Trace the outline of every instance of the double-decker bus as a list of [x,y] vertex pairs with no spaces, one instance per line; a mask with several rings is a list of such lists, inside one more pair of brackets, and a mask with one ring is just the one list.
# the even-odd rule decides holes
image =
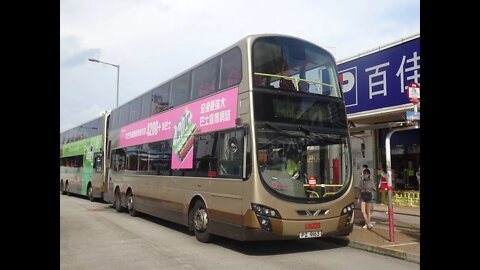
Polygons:
[[87,196],[92,202],[97,198],[102,198],[105,190],[106,176],[105,174],[106,170],[104,160],[106,145],[106,136],[109,113],[105,112],[102,116],[81,125],[60,133],[60,191],[64,194],[68,194],[73,193]]
[[108,180],[108,191],[112,196],[113,204],[119,213],[125,209],[133,216],[140,212],[188,226],[200,242],[209,242],[214,235],[245,241],[319,237],[350,234],[353,228],[353,194],[350,146],[345,107],[338,78],[335,60],[329,52],[310,42],[290,36],[266,34],[248,36],[224,50],[119,107],[111,112],[108,142],[110,148]]

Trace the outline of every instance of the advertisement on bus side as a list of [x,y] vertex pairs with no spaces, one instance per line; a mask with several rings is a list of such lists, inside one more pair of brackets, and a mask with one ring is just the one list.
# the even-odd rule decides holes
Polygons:
[[222,92],[176,108],[166,112],[160,113],[146,119],[121,127],[119,143],[120,147],[125,147],[164,140],[173,139],[171,169],[189,169],[193,168],[193,156],[194,134],[203,133],[235,127],[235,120],[237,113],[238,87],[233,88]]

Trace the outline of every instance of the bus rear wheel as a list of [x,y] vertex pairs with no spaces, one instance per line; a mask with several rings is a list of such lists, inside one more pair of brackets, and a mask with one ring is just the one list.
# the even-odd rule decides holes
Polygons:
[[70,196],[69,184],[68,181],[65,185],[65,194],[69,196]]
[[64,182],[63,184],[63,180],[60,185],[61,194],[64,195],[66,194]]
[[130,216],[134,217],[137,216],[137,212],[134,207],[134,198],[132,192],[129,192],[127,196],[127,208],[130,215]]
[[203,201],[198,199],[195,203],[193,210],[192,220],[194,232],[197,240],[201,242],[206,243],[210,242],[211,238],[211,234],[208,231],[209,227],[208,220],[208,214],[207,209]]
[[93,192],[93,188],[91,184],[88,186],[87,193],[88,197],[91,202],[94,202]]
[[120,196],[120,192],[118,190],[115,194],[114,206],[117,212],[122,212],[121,200]]

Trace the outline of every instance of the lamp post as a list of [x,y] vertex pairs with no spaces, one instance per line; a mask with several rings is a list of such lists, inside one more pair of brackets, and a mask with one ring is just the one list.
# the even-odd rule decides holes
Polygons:
[[96,59],[90,58],[89,61],[94,62],[101,63],[113,66],[117,68],[117,88],[116,103],[116,107],[118,107],[119,99],[119,73],[120,65],[117,65],[105,62],[100,61]]

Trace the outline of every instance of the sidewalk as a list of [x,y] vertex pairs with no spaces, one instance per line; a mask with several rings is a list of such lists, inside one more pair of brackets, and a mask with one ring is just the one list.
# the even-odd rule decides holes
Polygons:
[[420,263],[420,207],[415,207],[393,206],[394,212],[394,233],[395,243],[390,242],[389,227],[387,211],[389,206],[380,204],[374,204],[374,209],[371,220],[374,226],[371,230],[362,228],[363,224],[363,216],[360,209],[355,208],[355,219],[353,232],[347,237],[337,237],[348,243],[349,246],[373,252],[398,258],[418,263]]

